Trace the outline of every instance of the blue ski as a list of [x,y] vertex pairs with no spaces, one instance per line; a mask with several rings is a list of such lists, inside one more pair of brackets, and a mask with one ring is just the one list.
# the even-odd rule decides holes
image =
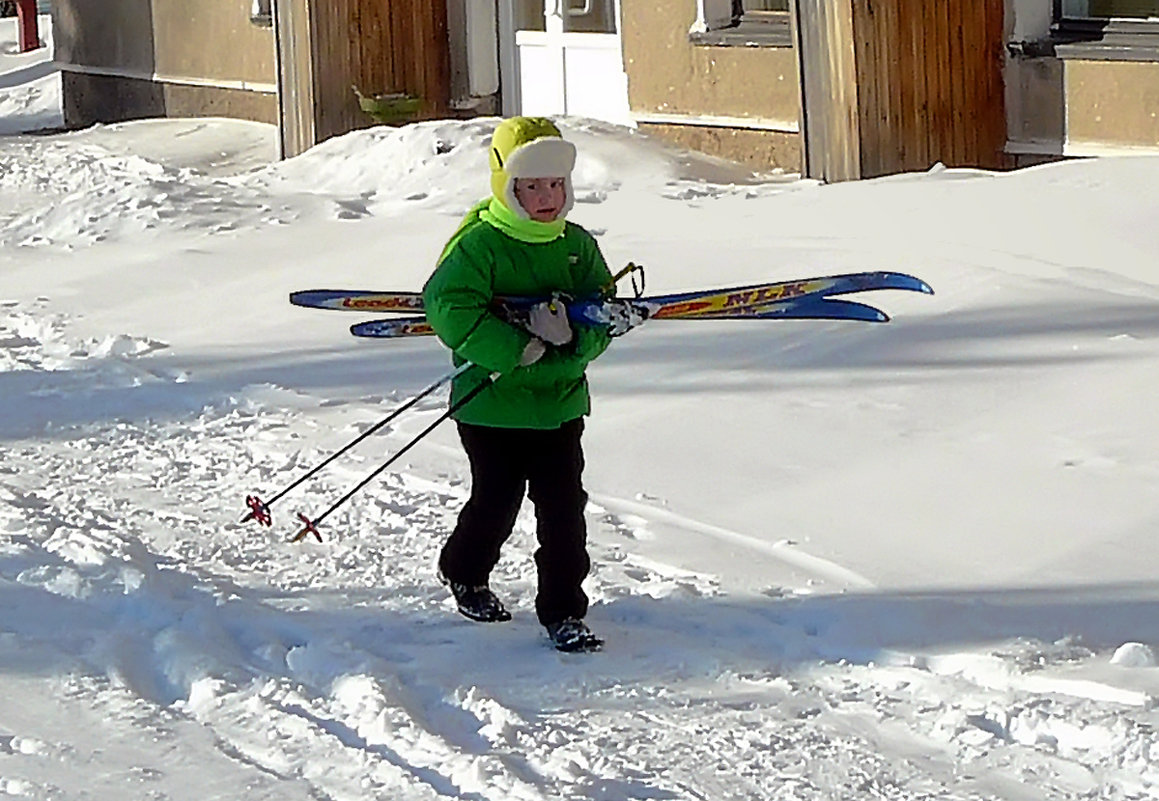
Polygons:
[[[665,319],[707,320],[768,319],[782,319],[846,320],[872,322],[888,322],[889,316],[873,306],[852,301],[822,298],[798,303],[789,302],[780,306],[744,307],[729,311],[685,316],[669,315]],[[401,316],[357,323],[349,328],[354,337],[393,338],[434,334],[433,330],[424,316]],[[598,318],[602,304],[586,301],[569,307],[569,315],[572,319],[597,324],[601,322]]]
[[[747,310],[784,308],[810,300],[867,291],[893,289],[933,293],[928,284],[913,276],[901,273],[877,271],[757,284],[725,289],[702,290],[636,298],[630,301],[639,312],[649,319],[711,317]],[[412,291],[384,292],[352,290],[304,290],[290,294],[291,303],[304,307],[365,312],[371,311],[411,313],[424,311],[421,293]],[[569,315],[576,321],[597,323],[602,321],[593,315],[599,309],[595,300],[585,306],[582,300],[569,303]],[[505,306],[517,308],[534,304],[543,298],[499,298]],[[846,316],[837,319],[867,319],[862,316]],[[783,311],[774,316],[791,316]]]

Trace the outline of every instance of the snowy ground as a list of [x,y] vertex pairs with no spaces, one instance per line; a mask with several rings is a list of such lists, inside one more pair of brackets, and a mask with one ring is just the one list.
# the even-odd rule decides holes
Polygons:
[[[58,128],[62,125],[60,75],[51,62],[49,49],[43,47],[24,53],[19,52],[16,17],[0,18],[0,134],[12,134],[26,131]],[[50,14],[44,13],[38,16],[38,30],[42,41],[51,47],[52,21]]]
[[[485,192],[486,120],[359,132],[277,165],[270,128],[224,120],[145,121],[66,134],[0,137],[0,795],[37,799],[894,799],[1159,799],[1159,626],[1156,368],[1159,361],[1159,158],[1075,162],[1004,175],[952,170],[826,188],[785,175],[756,178],[603,124],[567,121],[581,152],[574,219],[596,232],[611,263],[644,262],[653,292],[865,269],[905,269],[933,284],[936,297],[887,292],[871,299],[895,316],[887,326],[814,322],[651,323],[621,340],[591,368],[595,410],[587,429],[592,625],[609,643],[601,655],[560,655],[548,647],[533,618],[532,521],[526,509],[493,584],[516,613],[511,624],[481,627],[456,616],[434,577],[433,560],[466,492],[464,458],[448,425],[326,523],[324,543],[286,544],[296,511],[319,512],[443,409],[437,397],[276,506],[272,531],[239,525],[247,492],[275,492],[449,368],[436,341],[362,342],[344,333],[356,316],[290,308],[285,294],[305,287],[418,288],[462,211]],[[16,55],[10,20],[0,37],[0,131],[51,126],[51,110],[16,105],[60,90],[45,65]]]

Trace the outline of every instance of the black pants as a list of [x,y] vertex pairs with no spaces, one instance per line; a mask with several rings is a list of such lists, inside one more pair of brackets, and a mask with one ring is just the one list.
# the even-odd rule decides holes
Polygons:
[[588,599],[580,586],[591,568],[586,548],[586,527],[584,517],[587,495],[582,486],[583,457],[581,443],[584,422],[580,417],[552,430],[497,428],[458,423],[459,433],[470,463],[472,480],[471,495],[460,514],[456,527],[441,552],[439,566],[444,576],[454,582],[475,586],[485,585],[499,557],[500,548],[510,535],[526,491],[535,506],[538,546],[535,556],[538,574],[536,609],[539,620],[545,625],[570,617],[581,618],[587,613]]

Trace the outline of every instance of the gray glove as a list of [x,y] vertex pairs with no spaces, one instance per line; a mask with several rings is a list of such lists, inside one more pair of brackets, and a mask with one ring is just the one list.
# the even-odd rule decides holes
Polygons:
[[567,310],[565,304],[558,299],[554,299],[536,304],[530,308],[525,328],[532,334],[545,342],[558,346],[564,345],[570,342],[574,335],[567,316]]
[[534,363],[544,356],[546,352],[546,346],[544,342],[537,338],[532,338],[523,351],[519,362],[519,366],[527,366]]

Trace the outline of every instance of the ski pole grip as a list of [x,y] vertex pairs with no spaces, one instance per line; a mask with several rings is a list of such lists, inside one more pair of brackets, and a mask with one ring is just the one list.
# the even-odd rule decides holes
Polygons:
[[600,287],[600,294],[606,294],[613,291],[620,280],[626,276],[638,272],[643,273],[643,267],[630,261],[627,265],[613,276],[611,281]]

